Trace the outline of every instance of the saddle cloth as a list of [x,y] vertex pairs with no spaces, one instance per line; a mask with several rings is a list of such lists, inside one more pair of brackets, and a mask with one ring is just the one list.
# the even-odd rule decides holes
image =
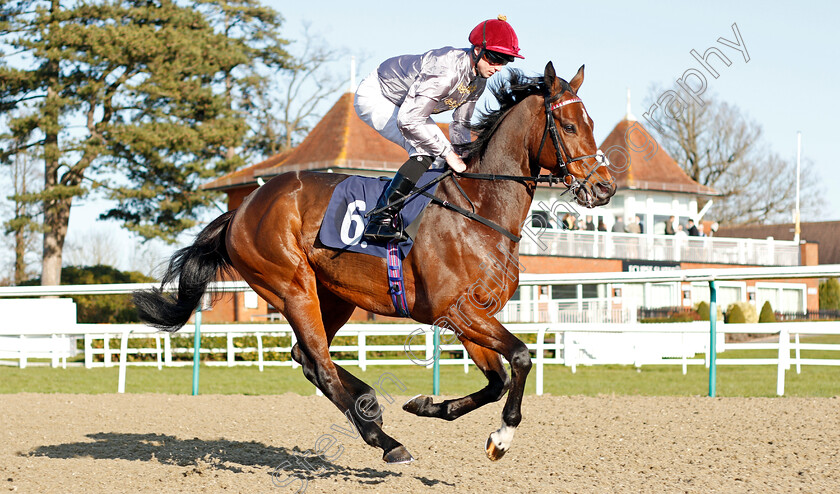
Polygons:
[[[336,186],[325,214],[319,233],[319,239],[323,246],[386,258],[388,254],[387,243],[373,243],[362,239],[365,224],[370,219],[364,217],[366,213],[374,208],[388,181],[380,178],[350,176]],[[418,216],[430,202],[430,198],[419,194],[412,197],[405,202],[400,214],[402,223],[410,238],[399,245],[400,253],[404,259],[413,245],[412,235],[416,233],[419,223]],[[431,194],[435,191],[437,184],[426,189],[422,188],[445,170],[433,169],[426,172],[420,179],[416,186]],[[418,225],[412,224],[417,219]]]

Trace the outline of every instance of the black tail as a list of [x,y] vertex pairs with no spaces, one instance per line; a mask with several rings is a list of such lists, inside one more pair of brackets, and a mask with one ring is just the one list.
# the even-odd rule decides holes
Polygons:
[[[231,263],[225,247],[225,233],[235,211],[230,211],[217,218],[201,231],[192,245],[178,250],[171,259],[166,272],[161,281],[161,287],[133,293],[133,300],[138,310],[140,318],[146,323],[161,330],[173,332],[183,327],[199,304],[208,284],[214,280],[219,270],[230,271]],[[163,286],[175,282],[179,283],[177,297],[162,290]]]

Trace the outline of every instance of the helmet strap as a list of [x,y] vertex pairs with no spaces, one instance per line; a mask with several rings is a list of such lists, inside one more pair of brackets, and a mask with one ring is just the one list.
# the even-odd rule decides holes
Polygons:
[[477,67],[478,63],[484,55],[486,51],[486,48],[482,47],[479,51],[477,55],[475,53],[475,48],[477,47],[473,47],[473,50],[471,50],[471,54],[475,57],[473,67],[474,73],[479,74]]
[[481,48],[475,60],[473,68],[474,72],[478,75],[479,73],[477,67],[478,63],[483,56],[486,50],[487,41],[486,40],[486,28],[487,20],[482,25],[482,43]]

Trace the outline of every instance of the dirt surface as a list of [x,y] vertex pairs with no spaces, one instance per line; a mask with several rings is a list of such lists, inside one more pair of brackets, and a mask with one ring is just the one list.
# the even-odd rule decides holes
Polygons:
[[[398,409],[404,398],[384,407],[385,431],[404,443],[417,459],[413,464],[388,466],[381,461],[381,452],[335,430],[349,428],[342,415],[324,397],[302,396],[51,395],[23,394],[0,396],[0,492],[293,492],[303,484],[292,476],[308,477],[306,493],[494,492],[631,492],[840,492],[840,399],[625,397],[525,397],[524,418],[508,455],[493,464],[484,455],[483,446],[488,434],[500,425],[501,403],[493,404],[452,422],[416,417]],[[337,441],[326,451],[334,460],[308,459],[308,465],[321,472],[313,474],[300,455],[328,433]],[[275,482],[295,481],[283,488],[272,484],[272,471],[280,465]]]

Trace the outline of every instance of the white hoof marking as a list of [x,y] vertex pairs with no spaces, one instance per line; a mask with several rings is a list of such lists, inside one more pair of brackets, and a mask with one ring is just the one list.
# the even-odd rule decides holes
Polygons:
[[501,428],[490,435],[491,439],[497,448],[503,451],[507,451],[510,448],[516,429],[515,427],[508,427],[507,425],[503,424]]

